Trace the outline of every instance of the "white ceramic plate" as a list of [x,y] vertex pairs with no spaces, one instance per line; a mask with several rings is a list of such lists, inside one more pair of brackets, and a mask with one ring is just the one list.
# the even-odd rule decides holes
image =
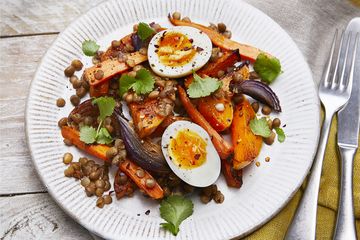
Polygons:
[[[32,82],[27,105],[26,118],[26,127],[28,142],[34,164],[41,179],[56,202],[73,218],[92,232],[107,239],[173,239],[172,235],[158,227],[162,220],[159,216],[158,203],[145,198],[139,194],[132,198],[118,201],[101,209],[95,207],[96,199],[86,197],[83,189],[76,180],[63,177],[65,167],[61,160],[63,153],[70,151],[76,158],[85,154],[72,147],[68,147],[63,144],[57,121],[68,114],[72,107],[68,100],[66,108],[58,109],[55,104],[57,97],[68,99],[74,92],[62,72],[72,59],[81,58],[88,68],[91,58],[84,57],[81,51],[81,42],[86,39],[95,39],[104,49],[114,39],[118,39],[131,31],[133,24],[141,21],[150,22],[154,21],[170,27],[166,17],[169,12],[179,11],[185,16],[189,16],[193,21],[207,24],[211,22],[224,22],[232,31],[234,40],[253,45],[271,53],[280,59],[284,72],[271,86],[279,97],[283,111],[280,117],[286,125],[284,129],[287,135],[286,141],[281,144],[277,142],[272,147],[264,146],[258,159],[260,167],[253,165],[246,168],[241,189],[229,189],[221,177],[217,183],[225,197],[225,202],[221,204],[210,203],[206,205],[201,204],[197,196],[192,197],[195,204],[194,214],[182,224],[178,239],[227,239],[238,236],[244,236],[259,227],[274,216],[285,205],[300,186],[310,168],[319,137],[319,101],[309,68],[296,45],[281,27],[263,13],[246,3],[235,0],[220,1],[216,0],[205,1],[197,0],[125,0],[123,1],[108,1],[94,8],[76,20],[57,38],[44,57]],[[263,161],[267,155],[271,158],[270,162]],[[150,215],[143,214],[150,208]]]

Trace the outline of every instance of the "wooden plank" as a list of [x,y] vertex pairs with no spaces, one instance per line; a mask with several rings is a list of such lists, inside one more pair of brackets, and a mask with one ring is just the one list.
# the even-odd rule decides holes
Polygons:
[[88,1],[84,0],[74,1],[59,0],[55,1],[47,0],[36,1],[30,0],[2,0],[0,3],[0,36],[7,36],[33,34],[55,32],[60,32],[72,21],[84,12],[100,3],[103,0],[96,0]]
[[65,214],[65,212],[59,208],[47,193],[41,193],[39,194],[30,194],[18,196],[0,198],[0,217],[1,221],[0,228],[0,239],[6,240],[11,239],[75,239],[82,240],[91,239],[90,233]]
[[[1,58],[4,59],[0,67],[0,83],[3,88],[0,92],[0,109],[1,113],[0,120],[2,124],[0,126],[0,134],[1,138],[0,145],[0,170],[0,178],[7,179],[6,184],[0,184],[0,195],[6,194],[45,191],[45,189],[39,180],[33,167],[29,152],[27,147],[25,135],[24,120],[25,105],[29,87],[31,81],[42,56],[55,38],[56,35],[38,36],[15,38],[0,39],[0,44],[2,51]],[[11,169],[11,171],[6,171],[6,169]]]

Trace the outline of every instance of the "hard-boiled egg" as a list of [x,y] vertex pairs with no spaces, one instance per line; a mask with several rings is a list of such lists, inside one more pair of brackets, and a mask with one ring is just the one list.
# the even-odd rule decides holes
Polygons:
[[164,77],[175,78],[186,76],[199,69],[207,63],[211,55],[212,45],[210,38],[206,34],[195,28],[184,26],[177,26],[157,33],[150,41],[148,49],[148,61],[153,71],[157,74]]
[[203,128],[198,125],[188,121],[176,121],[167,127],[162,137],[161,146],[162,144],[162,151],[168,164],[173,172],[181,179],[190,185],[198,187],[205,187],[214,183],[219,176],[220,172],[221,164],[219,156],[214,147],[208,134]]

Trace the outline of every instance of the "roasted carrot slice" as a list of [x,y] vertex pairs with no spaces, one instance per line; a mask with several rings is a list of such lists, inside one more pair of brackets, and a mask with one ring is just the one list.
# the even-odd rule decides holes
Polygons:
[[[126,71],[131,68],[124,62],[120,62],[116,59],[108,59],[92,67],[85,69],[84,73],[84,77],[88,80],[90,85],[95,86],[104,82],[108,80],[112,77],[118,74],[122,73]],[[135,65],[139,64],[147,60],[147,56],[143,55],[138,52],[137,52],[132,53],[127,55],[128,60],[133,60]],[[95,78],[95,73],[99,70],[103,71],[103,76],[100,80]]]
[[231,125],[233,118],[233,107],[231,101],[225,97],[217,98],[213,96],[207,96],[199,99],[198,104],[198,109],[199,111],[209,123],[216,131],[221,132],[227,129]]
[[[164,193],[162,188],[161,187],[151,175],[146,171],[142,169],[137,165],[131,161],[130,160],[126,160],[120,164],[119,167],[123,172],[135,182],[135,184],[152,198],[155,199],[160,199],[164,197]],[[155,187],[151,188],[146,187],[146,181],[147,179],[151,179],[155,181]],[[137,174],[135,173],[140,170],[144,171],[144,177],[139,178]]]
[[80,140],[80,134],[76,129],[66,126],[65,126],[61,128],[61,133],[63,137],[64,138],[70,140],[72,144],[79,148],[80,149],[90,154],[103,160],[107,161],[106,155],[106,151],[110,148],[106,145],[99,144],[97,145],[90,145],[86,144]]
[[109,88],[109,81],[107,81],[95,86],[91,85],[89,90],[90,96],[91,97],[100,97],[106,95],[107,95]]
[[[119,167],[125,174],[132,179],[139,188],[143,189],[146,194],[155,199],[163,198],[163,191],[159,184],[155,182],[155,186],[152,188],[147,188],[145,182],[146,184],[146,179],[151,179],[155,180],[149,172],[146,171],[131,161],[130,160],[126,160],[120,164]],[[106,145],[98,144],[94,145],[90,145],[86,144],[80,140],[80,135],[77,130],[67,126],[61,127],[62,136],[66,139],[70,140],[73,145],[82,150],[88,153],[105,161],[109,161],[106,156],[106,152],[110,147]],[[139,169],[140,170],[144,171],[144,177],[139,178],[136,173]]]
[[231,128],[232,141],[234,148],[233,165],[234,169],[241,169],[249,164],[257,157],[260,152],[262,145],[262,137],[254,135],[249,126],[251,120],[255,117],[255,113],[248,100],[244,99],[235,107],[233,122]]
[[176,26],[188,26],[196,28],[208,35],[211,40],[213,44],[221,48],[229,50],[236,50],[238,49],[242,58],[242,60],[248,60],[252,62],[254,62],[259,54],[262,53],[266,54],[270,57],[272,57],[271,55],[255,47],[237,42],[232,40],[225,37],[219,33],[205,26],[196,23],[179,20],[173,18],[169,15],[169,19],[172,24]]
[[[224,51],[223,56],[219,58],[215,61],[209,63],[197,72],[198,75],[204,75],[212,77],[217,77],[217,75],[220,70],[224,71],[229,67],[233,66],[235,63],[241,61],[240,56],[238,51]],[[188,87],[192,81],[193,79],[193,75],[189,75],[185,80],[185,86]]]
[[178,90],[180,99],[185,109],[192,120],[203,128],[210,136],[213,144],[219,155],[221,159],[225,159],[227,158],[232,154],[233,150],[232,146],[227,142],[222,137],[206,120],[191,102],[186,93],[184,89],[180,86],[178,86]]

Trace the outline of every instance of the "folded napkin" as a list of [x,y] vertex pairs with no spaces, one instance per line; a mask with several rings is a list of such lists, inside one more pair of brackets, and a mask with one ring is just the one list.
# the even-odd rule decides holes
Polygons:
[[[340,182],[340,159],[337,151],[336,136],[337,119],[335,117],[332,123],[323,166],[318,203],[317,222],[317,234],[316,239],[320,240],[325,239],[332,239],[335,227],[339,196]],[[283,239],[300,200],[304,188],[304,184],[301,189],[295,194],[293,198],[281,212],[261,228],[245,238],[249,240],[258,239],[276,240]],[[357,236],[360,237],[360,150],[357,151],[354,162],[354,167],[353,182],[355,214],[356,222]]]

